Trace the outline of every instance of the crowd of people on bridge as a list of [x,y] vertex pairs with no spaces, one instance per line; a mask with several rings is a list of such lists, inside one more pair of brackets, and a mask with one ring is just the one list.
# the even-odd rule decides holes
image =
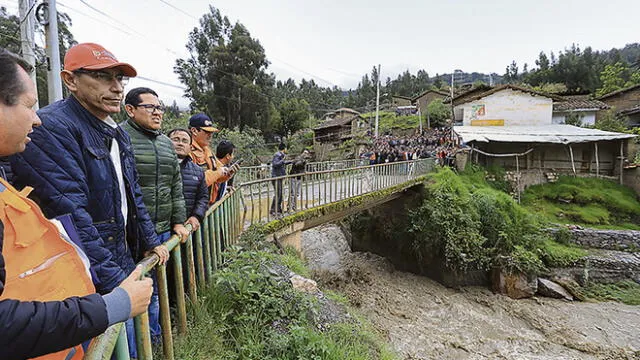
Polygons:
[[454,166],[455,158],[455,154],[460,148],[456,142],[452,140],[451,128],[434,128],[416,132],[407,136],[396,136],[388,134],[381,135],[377,137],[372,137],[372,143],[359,157],[369,159],[369,164],[372,165],[411,160],[432,158],[436,159],[437,163],[443,166]]
[[[72,47],[65,55],[61,79],[71,95],[34,112],[38,95],[29,75],[35,70],[21,58],[0,47],[0,359],[25,359],[53,353],[52,359],[80,359],[89,340],[105,331],[109,325],[126,321],[130,357],[137,358],[132,318],[148,310],[152,342],[158,343],[161,337],[155,272],[148,279],[135,264],[147,256],[155,256],[159,264],[165,264],[171,256],[164,242],[174,234],[184,242],[191,231],[198,229],[208,207],[228,192],[239,165],[233,163],[235,145],[228,140],[220,139],[214,152],[209,145],[216,129],[211,118],[203,113],[192,116],[183,128],[172,129],[166,136],[160,130],[165,109],[154,89],[140,87],[124,92],[128,79],[138,74],[132,65],[121,61],[99,44],[83,43]],[[111,116],[120,112],[122,100],[128,119],[118,125]]]

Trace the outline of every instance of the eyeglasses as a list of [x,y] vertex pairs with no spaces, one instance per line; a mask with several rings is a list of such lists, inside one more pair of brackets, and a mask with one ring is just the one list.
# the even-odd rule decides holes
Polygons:
[[141,104],[137,105],[133,105],[134,107],[139,108],[144,108],[149,114],[153,114],[156,110],[160,113],[164,113],[166,109],[166,107],[161,105],[145,104]]
[[123,86],[127,84],[129,80],[129,77],[121,74],[114,74],[102,71],[94,71],[82,69],[78,69],[73,71],[73,73],[80,74],[87,74],[93,78],[105,83],[111,83],[115,80]]

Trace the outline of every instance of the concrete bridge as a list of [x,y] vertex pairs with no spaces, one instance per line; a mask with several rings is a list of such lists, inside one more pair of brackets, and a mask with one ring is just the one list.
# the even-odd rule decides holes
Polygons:
[[[356,161],[321,163],[311,163],[304,174],[292,175],[273,178],[263,178],[264,170],[246,170],[239,178],[242,182],[208,210],[199,229],[193,232],[185,244],[181,244],[175,235],[165,243],[172,253],[170,264],[159,266],[157,255],[151,255],[140,262],[147,272],[157,268],[164,359],[174,359],[172,330],[175,326],[179,336],[187,332],[186,297],[196,299],[199,287],[210,284],[213,273],[222,265],[224,249],[238,242],[242,233],[252,225],[261,227],[263,232],[281,244],[300,249],[300,232],[385,203],[398,198],[409,188],[419,185],[434,166],[433,158],[368,166]],[[123,324],[116,324],[94,340],[86,354],[84,359],[110,359],[113,354],[117,360],[129,359],[128,345]],[[148,314],[142,314],[135,319],[137,347],[139,359],[153,359]],[[174,282],[176,291],[176,316],[172,320],[168,295],[168,281]],[[167,279],[166,266],[173,266],[174,279]],[[186,252],[186,261],[182,261],[182,251]],[[186,275],[187,282],[183,283],[183,271]]]

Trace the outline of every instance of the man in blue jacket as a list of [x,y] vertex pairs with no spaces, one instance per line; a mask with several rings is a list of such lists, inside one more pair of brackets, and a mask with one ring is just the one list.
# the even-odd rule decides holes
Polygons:
[[[286,175],[286,166],[292,163],[291,161],[286,161],[285,158],[287,150],[285,143],[280,143],[278,147],[278,151],[274,154],[271,165],[272,170],[271,175],[274,178],[282,177]],[[272,181],[272,184],[274,188],[274,197],[271,203],[270,210],[271,215],[276,216],[282,215],[283,211],[283,179],[277,179]]]
[[[66,349],[79,344],[103,332],[109,326],[146,311],[151,293],[151,279],[138,280],[142,268],[137,269],[123,282],[110,293],[102,296],[96,294],[80,297],[73,297],[60,301],[19,301],[3,295],[13,291],[6,283],[6,269],[11,269],[11,258],[6,258],[7,267],[2,252],[7,250],[11,243],[4,243],[4,224],[0,221],[0,299],[0,359],[6,360],[30,358]],[[8,156],[23,151],[30,140],[28,136],[33,127],[40,126],[41,121],[32,109],[37,100],[37,95],[28,73],[33,70],[20,58],[0,48],[0,156]],[[37,236],[37,229],[21,229],[13,229],[14,233],[34,231]],[[1,191],[12,191],[10,184],[0,186]],[[19,288],[21,292],[28,289]]]
[[43,211],[49,217],[71,214],[78,230],[78,234],[90,261],[96,287],[101,294],[111,291],[134,269],[136,260],[152,250],[157,254],[163,264],[169,257],[168,250],[158,240],[152,223],[143,203],[129,137],[111,118],[110,114],[119,112],[125,84],[129,77],[136,76],[136,71],[131,65],[118,61],[112,53],[97,44],[84,43],[73,46],[65,56],[61,78],[71,94],[67,99],[53,103],[39,110],[38,114],[44,125],[35,129],[31,136],[32,141],[23,153],[11,159],[16,184],[33,186],[35,196],[40,200]]

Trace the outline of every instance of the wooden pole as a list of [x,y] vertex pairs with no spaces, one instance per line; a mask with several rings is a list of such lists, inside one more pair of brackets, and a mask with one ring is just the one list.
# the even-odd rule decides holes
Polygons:
[[568,145],[569,147],[571,163],[574,176],[575,174],[576,176],[576,171],[574,161],[574,157],[571,145]]
[[518,202],[519,204],[521,200],[520,195],[520,177],[519,162],[518,155],[515,156],[516,164],[516,182],[517,190]]
[[596,176],[599,177],[599,172],[600,168],[599,163],[599,155],[598,144],[596,141],[594,144],[595,148],[595,152],[596,168]]
[[623,182],[623,178],[624,160],[624,152],[623,154],[624,147],[624,140],[620,140],[620,180],[619,182],[622,186]]

